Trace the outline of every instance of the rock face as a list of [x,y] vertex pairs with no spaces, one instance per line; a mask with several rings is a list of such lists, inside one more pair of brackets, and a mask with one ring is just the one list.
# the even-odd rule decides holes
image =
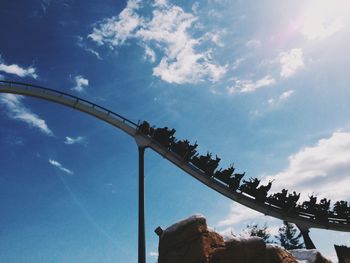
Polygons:
[[224,247],[225,244],[222,236],[207,228],[206,219],[202,216],[196,215],[175,224],[166,229],[160,236],[159,249],[159,257],[158,262],[175,263],[207,262],[212,252],[215,248]]
[[164,231],[157,227],[156,233],[159,235],[159,254],[158,263],[296,263],[300,262],[307,263],[332,263],[323,257],[320,253],[315,250],[298,250],[288,251],[276,245],[266,245],[262,239],[256,237],[248,238],[243,238],[233,237],[232,239],[225,241],[222,236],[209,228],[206,223],[206,219],[200,215],[194,215],[169,227]]
[[307,249],[296,249],[290,251],[295,258],[299,260],[299,262],[303,262],[320,263],[332,263],[331,261],[325,258],[315,249],[305,250]]
[[266,251],[265,262],[268,263],[295,263],[299,262],[290,252],[281,247],[274,245],[267,245],[266,247]]
[[225,246],[222,248],[214,249],[208,262],[215,263],[222,263],[243,262],[262,262],[265,257],[266,246],[262,239],[258,238],[242,239],[244,238],[234,238],[225,242]]

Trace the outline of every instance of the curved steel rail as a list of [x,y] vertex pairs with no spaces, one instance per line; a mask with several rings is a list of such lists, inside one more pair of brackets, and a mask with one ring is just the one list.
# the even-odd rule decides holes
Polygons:
[[10,93],[34,97],[46,100],[67,106],[91,115],[108,123],[118,128],[134,138],[139,146],[150,148],[181,169],[202,183],[223,195],[245,206],[269,216],[297,224],[306,228],[316,228],[333,230],[338,231],[350,232],[350,226],[345,219],[335,218],[328,218],[327,222],[315,220],[313,215],[301,212],[293,213],[286,212],[279,208],[266,203],[258,202],[253,198],[243,193],[235,192],[231,191],[227,186],[220,181],[206,176],[205,173],[190,163],[184,161],[180,156],[161,145],[156,141],[138,131],[138,125],[120,115],[86,100],[80,98],[67,93],[34,85],[17,82],[7,81],[0,81],[0,93]]

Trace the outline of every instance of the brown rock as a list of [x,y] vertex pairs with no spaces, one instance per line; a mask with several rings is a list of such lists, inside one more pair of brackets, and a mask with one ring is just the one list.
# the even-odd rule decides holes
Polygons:
[[320,252],[317,252],[316,259],[313,263],[331,263],[333,262],[328,259],[325,258],[325,256],[324,258]]
[[307,261],[309,263],[332,263],[331,261],[322,256],[322,254],[315,249],[305,250],[307,249],[295,249],[297,250],[292,250],[290,251],[294,257],[298,260],[302,261],[303,260]]
[[297,263],[297,261],[292,254],[283,248],[278,246],[272,245],[267,245],[266,248],[266,253],[265,262],[268,263]]
[[222,236],[207,227],[206,219],[202,216],[196,215],[181,221],[171,226],[164,231],[160,228],[156,228],[156,233],[160,236],[159,247],[159,254],[158,263],[297,263],[298,260],[310,263],[330,263],[332,262],[325,258],[316,250],[294,250],[288,251],[281,247],[274,245],[266,245],[262,239],[257,237],[243,238],[235,237],[225,242]]
[[161,263],[203,263],[208,261],[209,256],[214,248],[224,246],[224,239],[217,233],[208,229],[205,218],[202,216],[192,216],[173,225],[166,229],[162,234],[160,238],[159,249],[159,255],[158,262]]
[[221,248],[215,249],[212,254],[209,263],[242,263],[259,262],[263,263],[264,257],[265,259],[266,246],[264,242],[261,238],[247,238],[249,239],[241,238],[234,238],[225,242],[225,247]]

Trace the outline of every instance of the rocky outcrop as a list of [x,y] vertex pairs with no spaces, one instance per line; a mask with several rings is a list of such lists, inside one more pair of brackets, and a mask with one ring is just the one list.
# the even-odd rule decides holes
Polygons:
[[247,239],[241,238],[233,238],[225,242],[225,246],[221,248],[215,249],[212,251],[209,262],[212,263],[221,263],[242,262],[263,262],[261,261],[265,256],[266,246],[262,239],[258,238],[251,238]]
[[159,254],[158,263],[296,263],[300,262],[307,263],[332,263],[315,250],[296,250],[288,251],[276,245],[266,245],[262,239],[256,237],[246,238],[242,238],[234,237],[229,240],[224,241],[223,237],[207,226],[206,219],[200,215],[194,215],[169,227],[164,231],[160,228],[156,228],[156,232],[159,236]]
[[225,244],[222,236],[207,227],[206,220],[203,216],[196,215],[172,225],[160,234],[159,251],[159,257],[158,262],[177,263],[207,262],[213,250],[217,248],[224,247]]
[[268,263],[295,263],[299,262],[290,252],[279,246],[273,245],[267,245],[266,248],[265,262]]
[[292,255],[301,262],[320,263],[332,263],[331,261],[323,257],[320,252],[319,252],[315,249],[306,250],[304,249],[297,249],[295,250],[291,250]]

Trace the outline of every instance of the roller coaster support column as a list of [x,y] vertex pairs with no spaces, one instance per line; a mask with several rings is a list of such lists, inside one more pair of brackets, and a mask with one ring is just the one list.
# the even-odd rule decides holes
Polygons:
[[139,169],[139,202],[138,204],[139,208],[138,231],[138,263],[146,263],[145,234],[145,224],[144,201],[144,156],[145,150],[148,146],[148,142],[145,138],[141,133],[137,132],[134,138],[138,147]]
[[309,235],[309,227],[301,225],[297,225],[297,226],[299,229],[303,237],[304,241],[304,242],[306,249],[316,249],[316,248],[314,244]]
[[141,146],[138,146],[139,164],[139,209],[138,230],[138,262],[141,263],[146,263],[145,244],[145,225],[144,204],[144,157],[145,147]]

